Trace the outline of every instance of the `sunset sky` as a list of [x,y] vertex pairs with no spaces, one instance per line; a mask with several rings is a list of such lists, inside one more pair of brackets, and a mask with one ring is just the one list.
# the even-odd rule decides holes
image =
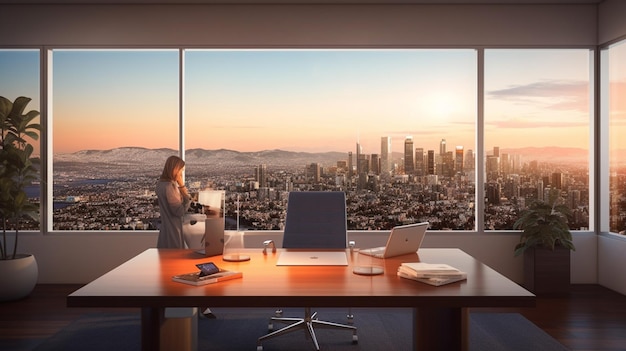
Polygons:
[[[228,149],[247,151],[278,149],[297,151],[354,151],[358,139],[365,153],[380,153],[380,137],[392,136],[394,151],[401,152],[405,136],[412,135],[415,147],[438,150],[440,139],[446,139],[449,151],[458,145],[475,150],[477,63],[476,52],[470,49],[456,50],[188,50],[185,54],[185,148]],[[83,51],[61,50],[53,53],[53,148],[55,153],[129,146],[178,148],[178,52],[173,50],[111,51]],[[590,131],[589,50],[485,50],[485,149],[536,146],[554,146],[588,148]],[[12,100],[19,95],[35,97],[29,108],[38,110],[38,52],[0,51],[0,94]]]

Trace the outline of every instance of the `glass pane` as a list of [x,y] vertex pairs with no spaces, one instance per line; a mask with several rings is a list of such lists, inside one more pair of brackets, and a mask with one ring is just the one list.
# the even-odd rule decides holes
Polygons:
[[552,190],[558,191],[561,201],[565,201],[572,210],[573,216],[569,220],[570,229],[589,228],[589,195],[590,75],[589,50],[485,50],[485,120],[484,124],[485,166],[485,229],[512,229],[520,211],[536,200],[547,200],[547,194]]
[[626,234],[626,143],[623,136],[626,134],[626,41],[613,46],[608,49],[608,77],[609,83],[608,102],[610,153],[610,231],[615,233]]
[[53,225],[55,230],[100,230],[155,229],[159,213],[155,206],[155,182],[160,176],[165,159],[170,155],[178,155],[179,95],[179,77],[178,50],[54,50],[53,55],[53,107],[52,116],[54,203]]
[[350,230],[387,229],[399,224],[429,220],[432,229],[474,229],[475,181],[473,155],[476,120],[476,52],[472,50],[186,50],[185,55],[185,115],[186,175],[192,189],[225,189],[227,193],[227,229],[282,229],[288,191],[331,190],[346,191],[348,201],[348,226]]
[[[24,115],[30,111],[41,112],[40,103],[40,51],[36,49],[0,50],[0,96],[5,98],[14,103],[18,97],[26,97],[31,99],[24,111]],[[39,205],[41,196],[40,174],[38,173],[35,180],[31,184],[25,188],[26,193],[32,204]],[[39,221],[26,220],[20,224],[20,230],[39,230],[40,225]],[[40,158],[40,139],[34,140],[26,135],[25,139],[33,146],[34,150],[32,156],[36,159]],[[40,116],[38,116],[30,122],[36,124],[40,124]],[[14,223],[8,223],[8,230],[15,228]]]

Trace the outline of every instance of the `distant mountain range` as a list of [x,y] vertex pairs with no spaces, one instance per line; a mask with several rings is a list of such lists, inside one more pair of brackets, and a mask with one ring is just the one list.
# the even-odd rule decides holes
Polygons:
[[[213,150],[195,149],[188,149],[185,154],[185,160],[189,164],[233,166],[246,166],[264,164],[275,166],[292,165],[302,166],[312,163],[319,163],[325,166],[336,165],[337,161],[347,159],[347,153],[339,152],[310,153],[304,152],[295,152],[279,150],[268,150],[252,152],[242,152],[224,149]],[[138,147],[123,147],[109,150],[84,150],[72,153],[60,154],[55,154],[54,158],[56,162],[88,163],[125,164],[141,164],[162,165],[169,156],[178,154],[176,150],[164,148],[158,149],[150,149]]]
[[[243,152],[225,149],[210,150],[200,149],[188,149],[185,154],[186,161],[191,164],[234,166],[247,166],[261,164],[266,164],[270,166],[302,166],[312,163],[319,163],[323,166],[331,166],[336,165],[337,161],[347,160],[347,152],[324,152],[320,153],[298,152],[279,150],[269,150],[250,152]],[[156,149],[151,149],[139,147],[123,147],[107,150],[84,150],[72,153],[58,154],[54,156],[55,162],[90,163],[98,163],[124,165],[141,164],[162,165],[168,156],[177,154],[176,150],[164,148]],[[540,162],[563,163],[586,163],[589,156],[588,150],[577,148],[549,147],[527,147],[514,149],[500,149],[500,154],[521,155],[524,162],[535,160]],[[402,158],[402,154],[393,152],[394,161]],[[492,150],[487,150],[487,154],[492,154]]]

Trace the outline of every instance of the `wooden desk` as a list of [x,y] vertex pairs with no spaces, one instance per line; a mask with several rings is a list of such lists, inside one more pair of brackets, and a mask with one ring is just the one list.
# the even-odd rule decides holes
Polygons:
[[[365,256],[348,250],[349,266],[275,266],[280,251],[263,255],[261,249],[248,249],[244,252],[252,257],[247,262],[224,262],[219,256],[207,258],[188,250],[164,249],[149,249],[69,295],[66,302],[69,307],[138,307],[142,309],[142,350],[158,350],[165,307],[194,307],[198,306],[229,307],[409,307],[414,309],[414,348],[422,350],[467,350],[467,307],[535,307],[535,296],[523,288],[459,249],[420,249],[419,254],[411,254],[384,260],[371,259],[384,267],[384,275],[366,276],[353,274],[352,267]],[[466,272],[469,278],[465,281],[437,287],[397,277],[397,268],[403,262],[446,263]],[[243,278],[199,287],[178,283],[171,281],[173,275],[195,271],[195,263],[213,261],[223,269],[243,271]]]

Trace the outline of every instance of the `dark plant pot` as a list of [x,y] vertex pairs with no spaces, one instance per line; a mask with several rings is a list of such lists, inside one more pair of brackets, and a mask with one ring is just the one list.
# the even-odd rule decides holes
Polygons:
[[529,248],[524,253],[524,287],[530,291],[537,295],[561,295],[569,293],[570,285],[570,250],[561,246],[557,246],[554,251],[548,248],[541,247]]

